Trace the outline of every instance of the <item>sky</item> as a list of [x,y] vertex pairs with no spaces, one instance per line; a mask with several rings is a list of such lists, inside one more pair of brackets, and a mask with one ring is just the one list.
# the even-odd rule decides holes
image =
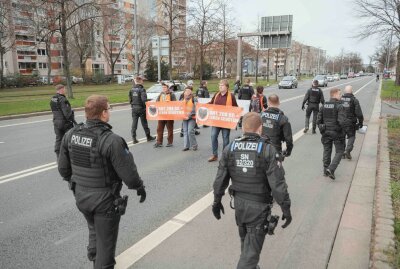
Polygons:
[[326,51],[327,56],[336,56],[341,54],[342,47],[345,52],[359,52],[365,64],[369,63],[369,56],[373,54],[379,44],[379,37],[372,37],[361,41],[351,37],[358,32],[361,21],[354,12],[355,6],[354,1],[350,0],[230,0],[235,22],[240,28],[242,32],[252,32],[257,30],[257,17],[288,15],[293,15],[293,28],[292,39],[311,46],[318,47]]

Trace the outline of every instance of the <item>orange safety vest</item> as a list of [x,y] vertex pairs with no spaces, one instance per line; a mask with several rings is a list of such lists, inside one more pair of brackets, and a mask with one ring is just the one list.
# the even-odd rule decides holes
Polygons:
[[[226,106],[232,106],[232,97],[230,92],[228,90],[226,93],[227,95]],[[214,105],[216,101],[216,100],[219,95],[222,95],[220,94],[222,93],[218,92],[215,97],[214,100]]]
[[163,102],[167,102],[171,101],[171,95],[169,94],[161,94],[160,96],[160,100],[158,101]]
[[[193,109],[194,104],[193,102],[193,98],[190,98],[187,102],[184,98],[183,100],[185,108],[185,113],[187,114],[191,113],[191,112]],[[192,118],[195,119],[195,115],[193,115]]]

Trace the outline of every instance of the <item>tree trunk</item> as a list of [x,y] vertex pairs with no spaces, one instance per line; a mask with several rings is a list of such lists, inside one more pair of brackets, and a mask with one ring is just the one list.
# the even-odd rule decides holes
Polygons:
[[51,83],[51,52],[51,40],[52,36],[51,36],[49,41],[48,39],[46,43],[47,57],[47,85],[50,85]]
[[299,75],[298,76],[300,80],[301,77],[301,68],[302,54],[302,48],[301,46],[300,53],[299,62],[298,69],[298,73]]
[[72,99],[74,98],[72,88],[70,75],[68,55],[67,44],[66,17],[65,2],[61,0],[61,30],[60,28],[62,44],[63,52],[64,76],[65,74],[67,85],[67,89],[68,97]]
[[270,64],[270,51],[268,48],[267,53],[267,82],[269,82],[270,68],[269,70]]
[[398,86],[400,85],[400,43],[399,41],[397,56],[396,73],[396,78],[395,85]]
[[4,86],[4,82],[3,84],[4,78],[4,65],[3,61],[4,55],[4,49],[0,44],[0,62],[1,60],[0,68],[1,66],[0,75],[0,88],[3,88]]
[[[168,71],[169,75],[169,79],[172,80],[172,65],[173,67],[172,58],[172,47],[173,29],[173,2],[174,1],[170,0],[169,7],[169,21],[170,25],[169,34],[169,67]],[[159,45],[160,47],[160,44]]]

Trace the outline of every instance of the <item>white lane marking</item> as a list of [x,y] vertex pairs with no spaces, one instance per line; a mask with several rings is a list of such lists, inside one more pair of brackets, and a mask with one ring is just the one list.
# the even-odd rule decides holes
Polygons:
[[[212,204],[214,196],[212,191],[204,196],[174,217],[165,223],[148,235],[136,243],[116,257],[116,269],[127,269],[148,253],[181,228],[187,223],[194,219],[197,216]],[[294,142],[304,135],[304,127],[293,136],[293,142]]]
[[[213,192],[210,192],[177,215],[165,223],[148,235],[136,243],[116,257],[116,269],[127,269],[151,251],[165,240],[176,232],[187,223],[192,220],[212,204],[213,200]],[[293,144],[304,135],[304,127],[293,136]],[[359,92],[374,80],[372,80],[358,90],[355,94]],[[311,129],[312,124],[311,122],[309,128]],[[343,85],[348,83],[344,83]]]
[[[52,121],[52,119],[44,119],[46,120],[41,120],[29,122],[25,122],[12,124],[4,125],[0,125],[0,128],[9,127],[24,125],[38,123],[43,122]],[[113,109],[112,112],[117,112],[129,110],[132,108],[127,108],[125,109]],[[76,117],[84,117],[84,116],[83,112],[82,114],[77,114]],[[49,116],[51,116],[50,114]]]
[[[0,177],[0,184],[1,184],[15,180],[21,178],[31,175],[46,171],[57,167],[56,163],[54,162],[32,168],[18,172],[6,175]],[[293,97],[282,101],[281,103],[282,103],[296,99],[303,96],[304,95],[300,95],[300,96]],[[139,144],[147,142],[147,138],[141,138],[143,139],[139,139]],[[362,90],[364,88],[374,80],[372,80],[358,90],[355,94]],[[131,141],[127,143],[129,147],[133,146],[134,145],[132,141]],[[180,132],[180,129],[174,129],[174,134]],[[346,84],[348,84],[349,83],[345,83],[334,86],[335,87]],[[53,166],[41,169],[40,168],[51,165]],[[130,108],[126,109],[123,109],[117,111],[129,110]],[[166,136],[168,132],[164,132],[164,136]],[[332,87],[324,89],[325,90],[326,90],[334,87]],[[362,79],[360,79],[355,81],[354,82],[358,81]],[[29,172],[33,170],[36,170],[32,172]],[[25,173],[27,174],[22,174]],[[1,180],[4,179],[6,180]]]
[[362,90],[368,85],[374,81],[375,80],[371,80],[370,82],[366,84],[355,92],[354,95],[358,94],[361,90]]
[[0,144],[4,144],[6,142],[0,142]]
[[[28,169],[13,173],[5,175],[0,177],[0,185],[4,183],[5,183],[28,176],[43,172],[54,168],[58,168],[56,162],[51,162],[53,163],[49,163],[42,165],[38,166]],[[131,141],[130,140],[127,144],[129,148],[130,147],[144,143],[147,143],[147,138],[141,138],[140,140],[139,138],[139,143],[135,144]],[[177,129],[174,129],[173,132],[174,134],[180,132],[181,128]],[[166,136],[168,132],[164,132],[163,136]]]

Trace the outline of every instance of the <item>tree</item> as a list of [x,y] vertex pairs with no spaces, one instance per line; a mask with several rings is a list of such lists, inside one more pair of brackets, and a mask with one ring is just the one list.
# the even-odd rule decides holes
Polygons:
[[199,62],[199,68],[200,80],[202,80],[203,71],[203,67],[205,62],[204,57],[207,46],[211,45],[213,41],[217,40],[216,33],[217,25],[218,21],[214,19],[217,17],[219,4],[216,0],[194,0],[190,9],[189,12],[192,24],[189,26],[191,30],[193,37],[198,38],[199,53],[198,51],[200,57]]
[[154,35],[155,31],[154,22],[143,17],[139,16],[138,16],[137,20],[138,34],[138,45],[139,45],[137,49],[139,50],[138,56],[139,56],[138,62],[138,66],[139,72],[140,74],[141,65],[148,60],[149,56],[150,56],[151,46],[151,37]]
[[0,0],[0,88],[4,88],[4,56],[6,53],[14,48],[16,40],[12,30],[11,17],[12,12],[11,11],[11,1]]
[[[394,67],[396,63],[396,59],[395,56],[397,49],[398,48],[392,45],[391,45],[389,41],[388,41],[384,44],[378,47],[375,52],[372,56],[372,59],[380,64],[381,69],[385,68],[386,66],[389,68]],[[389,56],[389,61],[387,64],[388,58]]]
[[372,35],[376,35],[387,38],[393,36],[396,38],[399,45],[397,49],[396,78],[395,85],[400,85],[400,45],[399,41],[400,33],[400,0],[377,0],[373,1],[369,0],[355,0],[355,6],[358,14],[361,19],[360,29],[357,38],[364,39]]
[[103,21],[102,25],[98,29],[101,33],[102,38],[102,42],[100,44],[101,48],[98,48],[105,57],[111,69],[111,74],[113,78],[115,71],[115,67],[116,63],[120,60],[121,55],[125,48],[131,41],[133,36],[132,30],[131,17],[126,18],[130,21],[126,20],[125,14],[121,11],[111,7],[109,8],[103,9]]
[[[157,81],[158,72],[158,68],[157,61],[153,59],[149,58],[146,65],[145,74],[146,78],[150,81]],[[168,78],[169,67],[168,66],[164,61],[161,61],[161,80],[164,80]]]

